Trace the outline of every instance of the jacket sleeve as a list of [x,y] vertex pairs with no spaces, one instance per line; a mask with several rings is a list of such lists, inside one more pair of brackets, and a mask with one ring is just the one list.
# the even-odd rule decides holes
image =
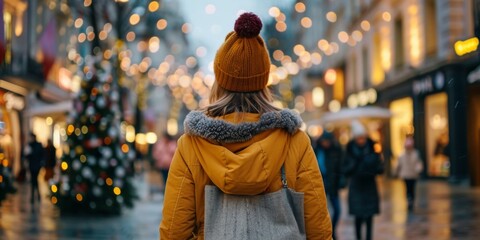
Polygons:
[[181,147],[176,150],[169,172],[164,199],[163,213],[162,220],[160,224],[160,239],[164,240],[175,239],[175,240],[190,239],[193,235],[195,227],[195,218],[196,214],[195,209],[195,197],[194,182],[190,171],[181,153],[182,151]]
[[[330,217],[327,208],[327,203],[321,174],[312,148],[309,144],[305,144],[306,146],[303,150],[301,159],[298,167],[296,185],[296,191],[304,193],[304,205],[305,223],[307,239],[312,240],[316,239],[321,240],[328,240],[332,238],[332,229]],[[306,140],[305,143],[309,143]]]

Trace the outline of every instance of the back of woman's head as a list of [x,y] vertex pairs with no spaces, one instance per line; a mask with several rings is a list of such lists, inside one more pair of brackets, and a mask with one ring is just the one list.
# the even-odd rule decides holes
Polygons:
[[227,34],[225,41],[218,50],[214,62],[214,69],[216,80],[211,90],[210,100],[210,104],[205,111],[209,116],[216,117],[235,112],[262,113],[279,110],[272,103],[272,96],[267,86],[270,68],[270,61],[267,49],[263,40],[259,35],[262,25],[261,20],[254,13],[244,13],[235,22],[235,30]]

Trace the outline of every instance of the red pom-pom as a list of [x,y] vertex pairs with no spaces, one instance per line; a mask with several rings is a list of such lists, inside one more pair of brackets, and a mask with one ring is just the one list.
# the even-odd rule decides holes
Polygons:
[[234,29],[238,36],[241,37],[250,38],[258,36],[263,25],[259,17],[253,13],[244,13],[236,20],[235,24]]

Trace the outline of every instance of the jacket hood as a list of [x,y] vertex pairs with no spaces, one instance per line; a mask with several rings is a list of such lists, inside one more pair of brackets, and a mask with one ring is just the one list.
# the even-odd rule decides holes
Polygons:
[[216,118],[207,117],[203,112],[193,111],[187,115],[184,125],[186,134],[192,137],[192,148],[202,167],[213,183],[225,193],[243,195],[255,195],[265,192],[272,181],[280,175],[280,169],[285,160],[292,135],[297,132],[301,125],[302,121],[299,115],[289,110],[283,110],[276,112],[269,112],[261,115],[249,113],[234,113]]

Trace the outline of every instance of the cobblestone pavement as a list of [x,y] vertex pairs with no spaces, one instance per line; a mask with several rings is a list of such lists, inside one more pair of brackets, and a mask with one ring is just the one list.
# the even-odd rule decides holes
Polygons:
[[[113,217],[60,216],[58,210],[45,198],[41,205],[33,206],[29,204],[28,185],[18,185],[18,194],[12,195],[0,205],[0,239],[15,240],[20,239],[24,240],[90,239],[158,239],[158,225],[161,219],[161,214],[163,197],[157,185],[149,185],[147,178],[136,178],[136,184],[142,197],[136,204],[134,209],[125,211],[121,216]],[[382,212],[374,219],[374,239],[381,240],[385,239],[392,240],[409,239],[407,240],[426,239],[438,240],[447,239],[479,239],[480,233],[480,189],[474,189],[464,186],[453,186],[443,181],[423,181],[419,183],[417,190],[417,201],[415,210],[409,213],[406,206],[403,183],[398,180],[388,180],[384,181],[379,179],[382,198]],[[349,216],[346,204],[346,192],[342,190],[342,214],[338,229],[338,239],[343,240],[354,239],[353,218]],[[45,186],[42,190],[46,192]]]

